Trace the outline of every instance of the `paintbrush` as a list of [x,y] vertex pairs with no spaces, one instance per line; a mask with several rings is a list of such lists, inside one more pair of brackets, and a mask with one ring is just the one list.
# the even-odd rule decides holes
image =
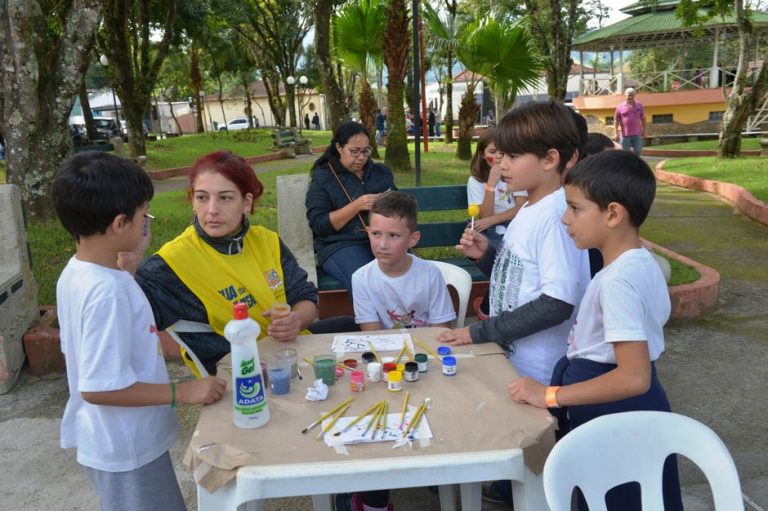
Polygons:
[[360,421],[365,417],[369,415],[378,409],[382,405],[383,401],[380,401],[371,407],[362,414],[352,421],[344,428],[338,432],[334,433],[334,436],[338,436],[348,429],[356,424]]
[[414,429],[417,425],[423,414],[426,409],[427,404],[425,400],[415,413],[405,431],[403,432],[402,437],[406,437],[410,431]]
[[432,350],[427,346],[420,341],[414,336],[412,336],[412,340],[428,353],[438,360],[441,360],[441,357],[439,356]]
[[302,433],[305,433],[313,428],[322,422],[322,421],[331,416],[335,413],[345,405],[351,402],[355,397],[350,397],[325,414],[324,414],[317,420],[302,430]]
[[383,401],[379,402],[378,406],[376,410],[368,424],[366,428],[361,435],[361,436],[365,436],[373,424],[377,419],[380,413],[384,406],[385,401],[381,400]]
[[377,363],[381,363],[381,361],[371,341],[369,339],[368,343],[371,351],[376,359]]
[[388,402],[385,402],[383,410],[378,422],[372,434],[372,440],[375,436],[377,431],[381,429],[382,437],[383,437],[386,426],[387,419],[388,413]]
[[343,416],[350,406],[350,403],[348,403],[342,408],[341,408],[337,414],[333,416],[333,420],[329,424],[323,428],[319,434],[317,435],[316,440],[320,440],[326,432],[330,430],[335,424],[341,416]]
[[401,414],[399,430],[400,429],[402,430],[405,418],[407,407],[409,395],[409,391],[406,391],[403,402],[402,410]]

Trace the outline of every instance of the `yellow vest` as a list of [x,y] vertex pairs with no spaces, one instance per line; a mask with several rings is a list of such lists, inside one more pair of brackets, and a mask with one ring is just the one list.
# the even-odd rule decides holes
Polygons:
[[280,258],[280,244],[277,234],[261,226],[251,226],[243,240],[241,253],[230,255],[221,254],[198,236],[193,226],[189,226],[180,236],[162,246],[158,253],[176,274],[204,305],[208,316],[208,322],[214,331],[221,335],[227,322],[233,318],[233,304],[240,302],[248,304],[250,317],[261,325],[261,338],[266,335],[269,319],[262,316],[262,312],[269,310],[273,303],[287,301]]

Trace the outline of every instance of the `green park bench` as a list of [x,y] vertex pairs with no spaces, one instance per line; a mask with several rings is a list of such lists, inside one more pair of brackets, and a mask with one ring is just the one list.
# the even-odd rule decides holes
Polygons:
[[278,128],[273,130],[272,137],[274,141],[274,148],[283,150],[288,157],[296,157],[297,154],[311,154],[310,139],[300,137],[296,128]]
[[90,151],[105,152],[110,152],[114,151],[114,146],[110,143],[100,143],[98,144],[91,144],[77,145],[73,148],[75,153]]
[[[321,317],[351,313],[351,304],[345,291],[337,280],[324,272],[316,263],[313,247],[313,237],[306,218],[306,210],[303,205],[309,183],[309,174],[277,176],[278,228],[281,239],[295,255],[300,265],[309,274],[309,279],[318,285],[321,297],[320,312]],[[415,248],[455,247],[466,226],[467,195],[465,185],[449,185],[447,186],[429,186],[398,189],[416,198],[419,206],[419,228],[422,237]],[[468,271],[473,281],[470,305],[476,296],[484,296],[488,285],[488,278],[469,260],[455,252],[456,256],[440,258],[438,260],[456,265]],[[448,212],[458,210],[463,212],[462,219],[455,221],[440,219],[434,221],[425,219],[424,212]],[[301,207],[297,207],[300,198]]]

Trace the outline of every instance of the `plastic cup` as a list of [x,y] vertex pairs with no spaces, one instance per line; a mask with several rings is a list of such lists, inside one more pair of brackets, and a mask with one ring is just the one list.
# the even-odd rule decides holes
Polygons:
[[313,364],[315,379],[321,379],[327,385],[333,385],[335,382],[335,377],[336,359],[334,354],[320,354],[314,356]]
[[275,359],[278,363],[282,363],[289,367],[290,367],[291,378],[298,376],[298,363],[297,365],[298,358],[297,351],[292,348],[282,348],[277,350],[274,354]]
[[283,362],[276,362],[269,365],[269,386],[272,394],[279,395],[288,394],[290,390],[291,370],[290,366]]
[[291,307],[287,303],[281,302],[276,302],[271,305],[270,310],[270,315],[272,320],[279,319],[285,317],[289,315],[291,311]]

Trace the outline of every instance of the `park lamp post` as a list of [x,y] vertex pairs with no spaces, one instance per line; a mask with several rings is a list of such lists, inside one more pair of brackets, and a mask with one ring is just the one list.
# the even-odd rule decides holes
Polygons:
[[[306,93],[307,83],[308,85],[308,79],[305,75],[301,75],[298,80],[299,82],[298,91],[299,117],[298,121],[299,129],[299,134],[302,135],[302,127],[304,122],[303,115],[303,98]],[[288,76],[286,81],[290,86],[294,86],[296,82],[296,78],[292,76]]]
[[[120,121],[119,114],[116,102],[116,95],[115,90],[114,83],[111,79],[110,81],[113,98],[113,104],[115,111],[116,122],[118,131],[117,136],[122,137],[122,127]],[[106,69],[109,65],[109,59],[105,54],[101,54],[99,58],[99,63]]]

